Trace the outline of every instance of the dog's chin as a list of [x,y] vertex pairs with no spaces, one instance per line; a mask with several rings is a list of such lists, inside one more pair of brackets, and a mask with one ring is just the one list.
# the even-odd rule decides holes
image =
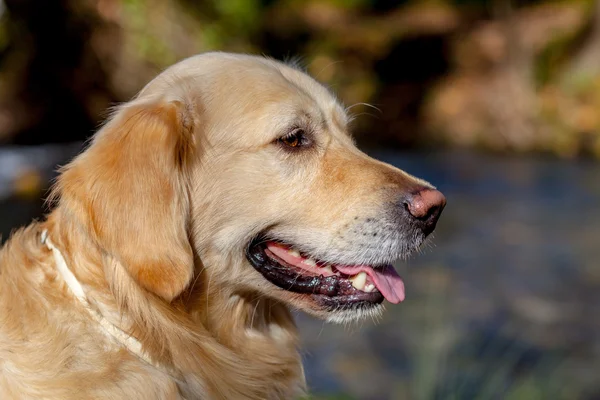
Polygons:
[[246,249],[246,257],[250,264],[268,281],[279,288],[276,297],[293,307],[330,322],[343,323],[369,318],[378,318],[384,309],[383,302],[385,298],[394,304],[404,300],[404,284],[390,264],[370,265],[364,264],[354,265],[327,263],[314,259],[310,255],[301,253],[292,245],[273,240],[267,240],[260,236],[249,243]]
[[294,308],[312,316],[330,323],[341,324],[345,324],[359,322],[365,320],[371,320],[376,321],[381,317],[385,310],[385,303],[371,303],[355,304],[351,307],[345,307],[333,308],[323,307],[310,296],[302,296],[302,298],[285,296],[289,298],[283,299]]

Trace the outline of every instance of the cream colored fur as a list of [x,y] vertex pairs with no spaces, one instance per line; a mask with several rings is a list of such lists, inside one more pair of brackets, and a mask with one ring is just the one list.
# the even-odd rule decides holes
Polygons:
[[[336,322],[355,319],[360,315],[346,311],[331,315],[304,296],[281,290],[264,279],[247,261],[243,252],[251,239],[266,229],[291,242],[304,244],[320,257],[361,262],[380,261],[400,252],[393,240],[380,244],[387,254],[353,248],[353,239],[339,235],[356,216],[376,215],[392,194],[382,188],[428,185],[395,168],[372,159],[357,150],[348,134],[348,117],[343,107],[326,88],[295,68],[260,57],[211,52],[182,61],[159,75],[134,99],[120,107],[96,135],[87,149],[62,170],[51,199],[57,204],[45,222],[37,222],[13,234],[0,253],[0,399],[291,399],[303,392],[304,384],[296,327],[289,310],[290,306]],[[139,340],[154,362],[173,372],[168,373],[137,358],[104,332],[74,297],[58,274],[51,252],[41,243],[40,234],[45,228],[86,292],[91,303],[104,317]],[[296,155],[278,148],[277,139],[296,123],[313,131],[317,142],[312,151]]]

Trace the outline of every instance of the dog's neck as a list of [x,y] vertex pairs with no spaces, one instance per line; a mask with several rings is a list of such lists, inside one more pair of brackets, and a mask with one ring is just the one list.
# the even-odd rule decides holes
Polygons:
[[192,398],[197,397],[201,392],[210,393],[216,398],[288,398],[290,386],[303,390],[304,380],[300,358],[297,350],[297,338],[295,324],[287,307],[279,302],[250,293],[234,293],[215,282],[209,282],[205,267],[197,266],[193,284],[176,299],[169,303],[140,288],[112,256],[105,253],[60,206],[43,225],[52,239],[55,246],[60,249],[71,270],[103,317],[122,330],[131,334],[141,343],[144,351],[154,363],[177,373],[182,391]]

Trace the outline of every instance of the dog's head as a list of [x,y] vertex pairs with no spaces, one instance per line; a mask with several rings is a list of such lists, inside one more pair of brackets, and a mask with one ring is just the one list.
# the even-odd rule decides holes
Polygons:
[[265,58],[209,52],[183,61],[160,74],[132,102],[125,104],[98,134],[88,150],[71,165],[60,178],[62,195],[84,204],[77,211],[98,244],[108,254],[114,257],[141,286],[169,302],[180,295],[194,280],[200,261],[210,282],[225,291],[260,293],[329,320],[348,320],[378,309],[385,298],[394,304],[404,299],[404,285],[390,263],[415,251],[432,231],[445,204],[443,195],[426,182],[365,155],[356,148],[348,132],[349,116],[330,91],[299,70]]

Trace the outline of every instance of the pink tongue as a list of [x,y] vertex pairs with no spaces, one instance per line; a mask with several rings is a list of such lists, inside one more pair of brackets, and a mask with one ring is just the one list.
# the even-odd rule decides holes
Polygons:
[[[334,264],[335,269],[347,275],[352,276],[364,271],[371,279],[377,288],[390,303],[397,304],[403,301],[405,297],[405,290],[403,281],[392,266],[388,265],[379,269],[375,270],[369,265],[346,266]],[[290,254],[286,246],[273,242],[269,242],[267,248],[274,254],[286,262],[312,272],[318,275],[324,272],[317,266],[313,266],[305,263],[304,257],[298,257]]]
[[335,265],[335,268],[346,275],[354,275],[363,271],[368,274],[377,288],[390,303],[397,304],[403,301],[405,297],[405,291],[404,284],[401,278],[397,273],[393,266],[388,265],[380,269],[375,270],[371,266],[367,265],[347,266]]

